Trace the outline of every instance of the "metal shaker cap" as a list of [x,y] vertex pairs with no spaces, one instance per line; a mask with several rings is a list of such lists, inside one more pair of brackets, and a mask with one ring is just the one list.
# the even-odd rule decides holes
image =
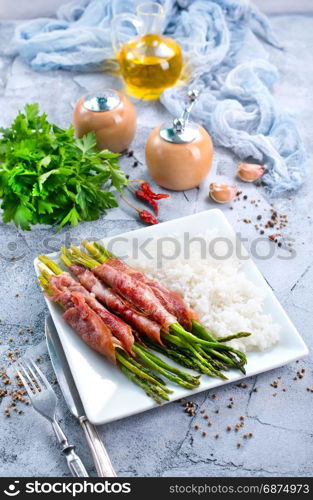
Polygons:
[[183,144],[192,142],[200,137],[199,127],[196,123],[189,120],[191,110],[195,102],[198,98],[199,94],[198,90],[194,89],[189,91],[187,95],[188,99],[188,103],[184,109],[182,114],[180,118],[175,118],[172,123],[163,124],[160,129],[160,136],[168,142],[179,144]]
[[83,105],[87,110],[95,112],[103,112],[112,110],[116,108],[119,104],[121,100],[119,95],[113,90],[109,89],[104,90],[96,93],[89,94],[84,97]]

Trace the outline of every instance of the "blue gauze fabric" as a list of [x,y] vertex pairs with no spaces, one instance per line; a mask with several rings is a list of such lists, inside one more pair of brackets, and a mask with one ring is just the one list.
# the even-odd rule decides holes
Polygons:
[[[192,112],[196,120],[202,123],[211,135],[215,144],[229,148],[242,160],[256,161],[267,166],[267,172],[262,179],[273,196],[299,188],[304,181],[306,170],[304,149],[292,115],[277,108],[271,90],[279,78],[277,70],[268,60],[268,56],[261,39],[276,47],[280,47],[266,17],[254,6],[245,0],[160,0],[166,11],[164,32],[173,37],[181,44],[192,75],[188,87],[201,89],[200,97]],[[37,19],[18,26],[15,35],[14,48],[37,72],[61,68],[76,71],[96,71],[110,70],[116,67],[111,41],[111,20],[117,13],[134,12],[137,3],[132,0],[80,0],[64,5],[57,11],[57,19]],[[186,86],[177,86],[162,92],[161,101],[166,108],[176,116],[181,113],[186,95]]]

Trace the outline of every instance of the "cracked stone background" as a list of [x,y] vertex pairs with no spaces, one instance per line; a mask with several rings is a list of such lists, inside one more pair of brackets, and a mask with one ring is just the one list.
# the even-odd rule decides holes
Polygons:
[[[198,404],[197,416],[189,417],[178,402],[100,427],[100,431],[119,476],[311,476],[313,471],[312,394],[305,389],[312,386],[312,360],[310,356],[299,362],[246,380],[248,387],[244,389],[230,384],[216,390],[217,398],[212,400],[212,392],[203,392],[192,399]],[[280,259],[278,251],[270,260],[257,259],[258,265],[310,348],[312,344],[312,297],[313,291],[312,220],[312,197],[313,183],[311,173],[313,150],[312,144],[313,74],[312,66],[313,36],[313,17],[308,15],[272,15],[273,26],[286,48],[285,53],[268,48],[271,59],[280,68],[281,80],[275,90],[277,105],[296,113],[309,158],[309,176],[302,190],[293,199],[284,198],[276,201],[277,211],[289,214],[289,223],[283,234],[295,240],[295,255],[288,261]],[[54,379],[46,350],[43,331],[46,306],[36,283],[32,260],[41,251],[52,251],[64,243],[85,237],[112,235],[135,229],[141,225],[127,209],[114,209],[106,216],[92,223],[82,223],[72,230],[64,229],[55,236],[50,227],[36,227],[30,232],[22,232],[13,225],[0,223],[0,336],[0,365],[8,366],[8,373],[13,374],[7,350],[16,349],[42,358],[41,366],[50,379]],[[15,26],[13,21],[1,21],[0,29],[0,126],[9,125],[19,109],[27,102],[38,102],[51,121],[66,127],[71,119],[72,105],[83,93],[104,86],[120,86],[120,82],[107,75],[66,73],[61,71],[35,73],[19,58],[6,55]],[[6,418],[3,411],[9,400],[7,396],[0,402],[0,476],[65,476],[69,474],[56,448],[49,424],[29,407],[20,406],[26,413]],[[173,194],[162,206],[160,218],[164,221],[214,207],[207,197],[209,181],[221,179],[235,182],[236,158],[226,150],[216,148],[213,170],[199,190]],[[138,131],[133,147],[140,164],[135,170],[130,159],[122,159],[123,168],[134,177],[146,177],[143,161],[144,144],[151,129],[167,118],[167,114],[159,103],[137,102]],[[271,203],[260,189],[245,184],[244,189],[249,198],[261,199],[260,208],[244,210],[242,203],[234,204],[234,210],[221,206],[228,219],[247,241],[247,249],[257,234],[253,226],[237,220],[246,217],[254,217]],[[68,411],[56,385],[59,397],[59,420],[91,473],[95,473],[80,427]],[[247,425],[238,434],[225,431],[227,425],[234,426],[242,414]],[[236,444],[244,432],[253,432],[253,437],[237,449]],[[298,368],[306,368],[304,379],[292,380]],[[17,331],[27,327],[34,331],[25,343],[26,333],[17,336]],[[201,413],[204,408],[213,424],[211,428],[207,427]],[[205,438],[193,428],[198,423],[208,434]],[[235,397],[235,407],[231,410],[227,408],[229,397]],[[269,384],[281,376],[279,388],[275,390]],[[213,437],[216,433],[220,434],[219,440]]]

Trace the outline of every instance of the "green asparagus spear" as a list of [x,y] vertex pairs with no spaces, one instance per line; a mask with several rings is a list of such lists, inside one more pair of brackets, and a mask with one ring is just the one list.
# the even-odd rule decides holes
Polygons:
[[[165,377],[177,384],[188,389],[193,389],[199,385],[199,380],[197,380],[197,383],[188,381],[184,378],[180,376],[176,375],[172,373],[174,367],[171,367],[171,372],[163,367],[161,365],[160,361],[157,357],[152,355],[148,352],[144,351],[141,346],[135,344],[133,347],[134,352],[140,356],[141,360],[151,368],[156,370],[162,374]],[[166,365],[166,363],[163,364]]]
[[153,386],[151,386],[146,382],[142,379],[137,377],[123,365],[122,364],[118,366],[122,372],[134,383],[139,386],[145,391],[148,396],[155,400],[157,404],[162,405],[162,400],[159,398],[162,398],[167,401],[169,400],[169,396],[165,393],[162,395],[158,394],[158,392],[154,390]]

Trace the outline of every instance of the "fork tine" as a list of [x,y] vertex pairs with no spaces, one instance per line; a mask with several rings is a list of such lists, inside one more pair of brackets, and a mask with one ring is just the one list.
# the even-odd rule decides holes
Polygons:
[[44,383],[47,389],[51,388],[50,387],[50,384],[44,374],[32,359],[31,362],[31,363],[35,369],[37,373],[40,377]]
[[32,393],[35,394],[38,392],[37,389],[36,385],[32,379],[28,371],[28,367],[25,359],[22,360],[24,361],[19,360],[19,366],[22,371],[24,374],[24,378],[26,378],[27,383],[30,388],[31,389],[35,392]]
[[[24,375],[27,376],[28,379],[30,379],[24,367],[21,363],[18,362],[18,365],[19,369],[15,368],[17,373],[22,381],[25,388],[30,399],[34,396],[34,392],[32,392],[32,391],[29,384],[24,376]],[[32,383],[31,386],[32,388]],[[23,371],[23,375],[22,373]]]
[[31,361],[27,359],[25,360],[25,364],[27,368],[32,375],[35,382],[35,386],[37,383],[37,387],[36,387],[38,391],[43,389],[45,387],[41,387],[44,385],[42,381],[40,381],[38,377],[34,371],[31,365]]

